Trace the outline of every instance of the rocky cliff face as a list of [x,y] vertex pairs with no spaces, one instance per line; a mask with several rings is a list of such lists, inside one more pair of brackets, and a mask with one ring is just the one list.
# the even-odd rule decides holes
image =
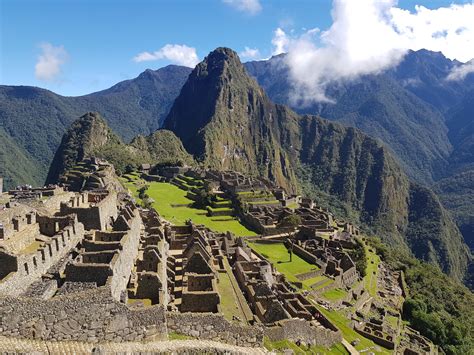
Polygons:
[[[254,79],[250,78],[235,52],[225,48],[219,48],[210,54],[193,70],[165,120],[164,127],[174,132],[182,141],[186,149],[196,157],[203,165],[218,169],[232,169],[265,176],[292,191],[301,190],[302,180],[300,172],[304,172],[306,182],[319,191],[341,201],[355,211],[360,221],[370,226],[388,242],[411,247],[415,255],[439,264],[444,270],[460,279],[466,268],[468,253],[457,229],[432,193],[420,192],[417,186],[411,183],[390,153],[382,144],[357,130],[310,115],[300,116],[286,107],[272,103]],[[415,227],[422,221],[424,226],[423,234]]]
[[285,130],[279,129],[279,124],[292,122],[297,125],[296,115],[288,109],[271,103],[264,92],[253,79],[248,76],[236,53],[229,49],[219,48],[213,52],[195,68],[172,107],[163,127],[171,130],[181,139],[186,149],[196,157],[204,166],[223,170],[228,169],[244,171],[254,175],[258,174],[272,179],[286,188],[294,189],[296,185],[296,178],[291,168],[290,155],[279,143],[285,139],[281,135]]

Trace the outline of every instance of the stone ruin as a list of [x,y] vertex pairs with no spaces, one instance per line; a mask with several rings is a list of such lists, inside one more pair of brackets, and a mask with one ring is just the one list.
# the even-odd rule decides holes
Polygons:
[[[154,211],[139,208],[128,195],[113,189],[107,189],[106,178],[98,175],[111,167],[105,162],[92,159],[79,166],[88,178],[82,179],[81,192],[73,193],[56,188],[51,196],[41,195],[45,202],[38,208],[26,199],[19,199],[0,212],[0,326],[4,336],[58,341],[71,340],[91,342],[110,341],[118,342],[165,339],[171,331],[203,339],[209,339],[247,347],[262,347],[264,335],[275,341],[286,339],[319,345],[330,346],[341,341],[341,333],[304,295],[299,293],[264,257],[253,251],[242,238],[237,238],[230,233],[215,233],[204,227],[190,222],[183,226],[172,226]],[[247,209],[259,213],[275,222],[289,213],[296,213],[302,217],[302,225],[292,232],[295,237],[294,252],[320,266],[321,271],[348,286],[358,277],[354,263],[343,250],[351,247],[358,229],[350,225],[338,223],[331,215],[308,200],[293,196],[288,197],[283,190],[272,186],[263,179],[246,178],[235,172],[221,173],[188,169],[189,176],[204,177],[218,190],[236,198],[246,192],[261,194],[257,199],[279,201],[281,206],[258,206]],[[223,279],[229,279],[241,316],[230,319],[224,307],[226,301],[222,293]],[[283,201],[300,204],[295,208],[284,207]],[[96,178],[103,179],[99,184],[91,183]]]
[[318,236],[312,228],[301,228],[295,236],[295,243],[292,245],[294,253],[306,261],[317,265],[320,269],[321,274],[329,276],[335,280],[335,285],[349,288],[359,277],[355,263],[344,249],[351,249],[355,247],[355,242],[347,240],[343,237],[339,237],[340,233],[336,233],[333,238],[328,239]]

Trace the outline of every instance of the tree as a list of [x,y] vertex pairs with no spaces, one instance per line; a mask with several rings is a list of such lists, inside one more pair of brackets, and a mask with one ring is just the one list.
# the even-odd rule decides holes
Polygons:
[[210,205],[211,205],[213,196],[212,195],[208,190],[207,188],[203,188],[201,189],[200,189],[195,193],[196,197],[195,201],[192,205],[197,208],[203,209]]
[[291,214],[284,217],[279,221],[278,226],[279,227],[290,227],[297,228],[302,222],[301,218],[299,215],[295,214]]

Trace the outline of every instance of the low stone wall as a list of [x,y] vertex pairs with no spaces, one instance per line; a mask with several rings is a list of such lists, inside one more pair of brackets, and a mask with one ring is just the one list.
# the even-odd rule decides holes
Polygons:
[[[313,264],[318,265],[317,262],[318,260],[314,255],[307,251],[303,248],[296,244],[293,244],[293,252],[307,262]],[[289,247],[287,242],[286,246]]]
[[110,295],[110,291],[106,287],[58,297],[48,300],[8,297],[0,298],[0,331],[3,336],[33,339],[61,341],[59,340],[70,340],[94,342],[103,341],[133,341],[161,339],[165,339],[167,332],[164,307],[158,306],[136,309],[131,309],[126,306],[113,300]]
[[225,319],[222,315],[209,313],[203,314],[189,313],[167,312],[166,316],[167,320],[168,330],[201,339],[206,339],[223,342],[234,345],[249,347],[261,347],[263,344],[263,329],[256,326],[243,326],[231,323]]
[[[340,282],[340,277],[336,277],[333,282],[321,288],[313,289],[310,293],[317,296],[318,295],[329,290],[336,288],[342,287],[341,280]],[[326,282],[325,280],[324,280],[311,285],[312,287],[316,287]]]
[[310,322],[300,319],[294,319],[282,321],[279,325],[272,327],[265,328],[265,335],[269,337],[273,341],[285,340],[286,339],[293,341],[297,341],[299,340],[308,344],[317,345],[321,345],[327,347],[331,346],[342,341],[342,336],[340,331],[334,331],[319,325],[320,326],[313,326]]
[[315,270],[300,274],[295,275],[299,279],[297,280],[303,281],[322,275],[323,271],[322,269],[317,269],[319,270]]
[[395,346],[394,342],[377,336],[371,333],[365,331],[354,326],[354,330],[366,338],[373,340],[375,343],[389,349],[394,350]]
[[144,180],[151,182],[163,182],[165,180],[164,177],[158,175],[154,175],[142,173],[141,176]]

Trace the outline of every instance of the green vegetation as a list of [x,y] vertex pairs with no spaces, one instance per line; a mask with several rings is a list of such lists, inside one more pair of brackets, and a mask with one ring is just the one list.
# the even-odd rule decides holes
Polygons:
[[[457,174],[448,178],[438,181],[434,187],[435,192],[437,192],[444,206],[450,210],[462,234],[467,245],[470,247],[471,251],[474,251],[474,169]],[[474,274],[473,274],[467,284],[470,288],[474,290]]]
[[349,255],[355,263],[356,264],[356,268],[362,278],[363,277],[365,276],[367,271],[367,261],[366,249],[363,242],[357,238],[355,238],[356,246],[354,249],[348,249],[347,251]]
[[468,354],[474,347],[474,295],[458,281],[442,273],[438,267],[419,261],[402,250],[387,247],[376,239],[368,239],[371,244],[388,264],[394,269],[403,271],[408,289],[408,296],[403,306],[403,318],[409,321],[409,325],[430,339],[436,344],[441,346],[447,354]]
[[311,287],[311,288],[316,290],[321,289],[330,285],[334,283],[334,280],[329,278],[326,278],[326,281],[318,285],[315,285]]
[[365,288],[369,293],[372,297],[375,297],[377,293],[377,284],[378,266],[380,262],[380,257],[376,254],[374,250],[371,251],[370,247],[364,244],[366,259],[367,257],[367,263],[366,275],[362,278],[365,285]]
[[[153,201],[152,205],[162,217],[174,224],[181,225],[186,223],[186,221],[191,220],[197,224],[202,224],[217,232],[224,232],[229,231],[238,236],[256,236],[255,232],[249,230],[241,224],[237,219],[231,218],[224,219],[217,217],[208,217],[206,210],[196,208],[192,207],[193,201],[186,197],[186,192],[178,187],[169,183],[151,182],[146,185],[148,185],[147,194]],[[144,182],[141,180],[124,181],[127,179],[121,179],[125,186],[130,189],[133,195],[138,198],[138,192],[137,187]],[[125,175],[130,179],[131,175]]]
[[373,353],[377,354],[390,354],[391,351],[380,346],[376,344],[372,341],[363,337],[352,328],[350,324],[350,320],[340,311],[330,311],[318,305],[315,306],[334,324],[339,328],[342,333],[344,339],[348,341],[349,343],[355,340],[359,341],[355,348],[359,351],[370,348]]
[[179,333],[173,332],[169,332],[168,335],[168,339],[171,340],[189,340],[196,339],[190,336]]
[[349,354],[345,347],[340,343],[335,345],[330,348],[327,348],[319,346],[310,346],[310,347],[302,345],[298,346],[293,342],[287,340],[275,341],[270,341],[266,336],[264,339],[264,346],[267,350],[272,351],[282,352],[287,349],[291,350],[296,354],[313,354],[336,355],[344,355]]
[[[288,281],[293,282],[302,282],[297,279],[296,275],[308,272],[318,268],[314,265],[309,263],[302,259],[297,255],[293,254],[291,263],[290,258],[287,248],[281,243],[268,243],[248,242],[249,246],[266,258],[273,264],[280,273],[284,274]],[[306,288],[308,284],[306,281],[302,283]]]
[[335,288],[324,292],[322,294],[323,297],[330,301],[337,301],[342,299],[346,297],[347,295],[347,291],[344,290],[339,288]]
[[224,316],[227,320],[232,321],[234,316],[236,316],[243,320],[247,319],[246,318],[241,309],[238,302],[237,297],[234,292],[230,277],[226,272],[222,273],[219,273],[219,281],[217,285],[218,290],[220,297],[220,304],[221,310]]
[[13,188],[19,184],[25,184],[38,185],[44,181],[45,173],[42,164],[31,158],[30,154],[26,151],[0,127],[0,173],[4,178],[4,190]]
[[284,217],[278,224],[279,227],[292,227],[296,228],[297,227],[302,223],[301,217],[299,215],[295,214],[291,214],[289,215]]
[[85,113],[91,111],[99,111],[114,130],[127,142],[138,134],[153,132],[158,129],[175,97],[177,96],[190,72],[190,68],[175,66],[169,66],[156,71],[148,70],[135,79],[122,82],[109,89],[88,95],[76,97],[65,97],[44,89],[25,86],[0,86],[0,125],[7,134],[4,138],[0,132],[0,155],[2,151],[2,141],[13,141],[23,156],[9,150],[4,150],[5,162],[15,164],[15,169],[8,169],[5,173],[9,187],[27,183],[37,186],[43,185],[47,175],[48,168],[61,141],[62,136],[73,121]]
[[138,136],[127,146],[108,126],[104,119],[97,113],[87,113],[74,122],[64,136],[51,164],[47,179],[51,183],[56,182],[61,175],[75,166],[85,158],[93,156],[105,159],[113,164],[118,174],[122,174],[137,168],[140,164],[145,163],[151,164],[182,161],[192,164],[193,160],[185,150],[177,137],[171,131],[160,130],[147,137]]

